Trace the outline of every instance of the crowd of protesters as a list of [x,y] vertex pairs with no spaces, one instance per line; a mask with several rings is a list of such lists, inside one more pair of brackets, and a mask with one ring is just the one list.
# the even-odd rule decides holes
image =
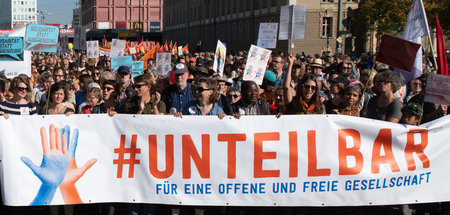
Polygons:
[[[238,118],[244,115],[273,115],[277,117],[293,114],[337,114],[368,118],[412,125],[418,125],[434,120],[447,114],[447,106],[424,102],[427,75],[433,72],[434,67],[424,61],[423,67],[424,75],[405,83],[389,66],[373,62],[373,56],[366,55],[356,58],[338,53],[333,55],[329,53],[311,55],[278,52],[270,57],[262,86],[252,81],[243,80],[243,75],[246,65],[247,53],[243,51],[227,55],[223,76],[219,76],[213,69],[213,61],[214,53],[197,52],[182,56],[173,56],[172,81],[169,75],[159,75],[154,60],[149,60],[144,74],[132,78],[131,69],[126,66],[121,66],[114,71],[108,56],[88,60],[85,53],[72,51],[67,54],[33,54],[31,77],[23,74],[11,79],[0,77],[0,112],[6,119],[12,115],[57,114],[108,114],[113,117],[115,113],[126,114],[150,114],[173,115],[180,118],[186,115],[215,115],[220,118],[231,116]],[[272,212],[268,210],[247,209],[195,208],[195,213],[185,209],[184,214],[209,214],[251,214]],[[178,211],[168,206],[157,208],[128,207],[132,212],[150,210],[163,211],[167,209]],[[104,214],[114,214],[114,206],[102,207]],[[296,209],[285,209],[282,214],[295,214]],[[138,61],[140,56],[133,56]]]

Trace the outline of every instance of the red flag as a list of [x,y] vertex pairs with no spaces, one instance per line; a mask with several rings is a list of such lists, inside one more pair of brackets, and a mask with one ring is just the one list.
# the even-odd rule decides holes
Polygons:
[[379,50],[376,57],[376,61],[407,71],[411,72],[414,65],[415,60],[417,52],[421,45],[389,35],[385,34],[382,39]]
[[188,45],[185,45],[182,49],[183,54],[189,54]]
[[104,34],[103,43],[103,47],[108,47],[108,43],[106,38]]
[[169,52],[169,48],[167,42],[168,41],[165,41],[164,50],[164,52]]
[[171,40],[169,47],[170,47],[170,51],[171,50],[173,49],[173,45]]
[[438,67],[438,74],[445,75],[449,76],[448,68],[446,52],[443,35],[442,28],[441,28],[438,16],[436,16],[436,26],[437,46],[437,53],[438,57],[437,61]]

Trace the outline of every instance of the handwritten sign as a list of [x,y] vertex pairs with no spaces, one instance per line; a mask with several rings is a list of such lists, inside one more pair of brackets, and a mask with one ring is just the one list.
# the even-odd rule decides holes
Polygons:
[[428,78],[427,79],[426,92],[425,96],[424,101],[442,105],[450,105],[450,76],[441,75],[435,74],[429,74]]
[[23,61],[23,38],[19,37],[3,37],[1,38],[0,39],[0,61],[9,61],[12,59],[19,61]]
[[111,58],[111,67],[114,71],[119,68],[119,67],[123,65],[131,67],[132,65],[132,57],[130,56],[123,56],[119,57],[115,57]]
[[132,70],[131,68],[132,74],[132,78],[133,78],[140,75],[144,74],[144,62],[142,61],[133,61],[132,64]]
[[54,26],[44,25],[29,24],[26,29],[25,42],[25,49],[36,52],[55,52],[57,51],[59,32],[59,28]]

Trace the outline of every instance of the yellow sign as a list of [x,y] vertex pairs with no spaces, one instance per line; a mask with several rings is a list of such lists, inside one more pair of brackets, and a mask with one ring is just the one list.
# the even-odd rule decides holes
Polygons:
[[126,38],[133,37],[137,37],[137,30],[122,30],[118,32],[118,37],[128,37]]

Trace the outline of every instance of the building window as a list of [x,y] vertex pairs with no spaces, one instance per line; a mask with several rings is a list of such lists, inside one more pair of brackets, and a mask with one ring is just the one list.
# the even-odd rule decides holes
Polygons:
[[322,22],[322,37],[328,37],[332,36],[332,24],[333,18],[331,17],[323,17]]
[[335,1],[331,0],[322,0],[322,3],[333,3]]

